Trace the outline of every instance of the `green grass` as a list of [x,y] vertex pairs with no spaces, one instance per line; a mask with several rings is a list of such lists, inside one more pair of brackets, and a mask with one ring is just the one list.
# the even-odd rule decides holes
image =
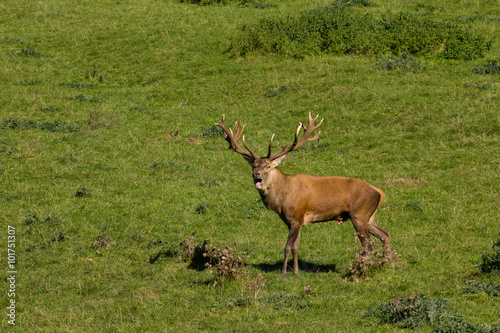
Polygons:
[[[500,10],[496,1],[372,1],[374,6],[349,9],[379,17],[389,12],[425,15],[433,20],[454,22],[494,43],[484,57],[469,61],[417,56],[419,70],[384,70],[380,58],[358,55],[317,55],[296,59],[283,54],[258,54],[235,58],[225,53],[244,24],[285,17],[332,4],[328,1],[310,0],[269,1],[274,6],[198,5],[169,0],[145,1],[38,2],[6,0],[0,6],[0,196],[2,285],[2,330],[13,329],[7,322],[7,225],[16,226],[16,331],[304,331],[372,332],[401,330],[390,324],[383,324],[365,314],[394,297],[419,290],[430,299],[446,299],[448,309],[474,325],[500,325],[499,299],[484,292],[464,293],[466,285],[499,284],[499,276],[480,273],[481,254],[490,253],[498,235],[500,112],[498,75],[473,71],[500,61]],[[362,178],[385,191],[386,198],[377,215],[378,224],[391,232],[393,248],[401,254],[402,268],[374,270],[358,283],[346,279],[356,246],[352,224],[324,223],[305,227],[300,242],[301,275],[279,275],[287,229],[275,213],[265,210],[250,180],[250,166],[231,150],[212,125],[225,113],[229,122],[243,120],[247,143],[263,156],[273,132],[276,147],[291,143],[297,123],[306,121],[308,111],[324,118],[320,145],[311,144],[289,155],[280,168],[283,172]],[[194,233],[198,242],[209,239],[218,244],[234,243],[251,257],[246,260],[248,276],[213,286],[213,275],[206,270],[189,269],[171,254]],[[425,325],[413,331],[428,332],[433,328]]]

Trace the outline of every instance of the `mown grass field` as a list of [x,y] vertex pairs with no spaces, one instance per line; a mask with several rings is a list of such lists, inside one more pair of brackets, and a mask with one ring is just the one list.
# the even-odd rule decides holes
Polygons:
[[[410,331],[365,315],[392,297],[421,291],[430,299],[445,299],[451,312],[473,324],[500,325],[500,299],[483,293],[467,294],[463,289],[469,282],[500,283],[499,275],[482,274],[478,267],[482,254],[489,252],[499,235],[500,83],[498,74],[477,74],[474,69],[500,59],[500,7],[497,1],[372,1],[376,6],[351,9],[378,17],[386,13],[404,12],[455,23],[494,42],[484,57],[471,60],[444,59],[430,55],[416,57],[422,68],[386,70],[383,56],[365,55],[314,54],[299,58],[256,51],[240,57],[226,52],[242,26],[264,18],[275,19],[331,4],[322,0],[273,0],[263,9],[231,3],[224,6],[200,5],[168,0],[146,1],[48,1],[4,0],[0,5],[0,234],[2,330],[79,332],[228,331],[360,332],[401,331],[430,332],[434,327],[428,324]],[[276,132],[275,147],[291,143],[297,123],[306,121],[308,112],[324,118],[320,145],[314,143],[290,154],[278,169],[289,174],[304,173],[362,178],[385,192],[386,200],[377,213],[378,224],[391,232],[392,246],[402,256],[394,269],[385,267],[371,271],[356,284],[349,277],[349,263],[354,260],[355,243],[352,224],[323,223],[304,227],[300,242],[301,275],[279,275],[288,230],[275,213],[265,210],[252,183],[250,166],[232,151],[212,127],[224,113],[229,121],[243,120],[248,144],[264,156],[271,135]],[[165,249],[175,249],[193,233],[197,242],[209,239],[218,244],[236,243],[239,251],[249,253],[244,277],[214,285],[214,276],[206,270],[195,270],[173,256],[155,256]],[[7,264],[8,225],[16,228],[16,297],[8,297]],[[7,307],[12,298],[16,301],[16,326],[8,324]],[[310,285],[310,296],[303,289]]]

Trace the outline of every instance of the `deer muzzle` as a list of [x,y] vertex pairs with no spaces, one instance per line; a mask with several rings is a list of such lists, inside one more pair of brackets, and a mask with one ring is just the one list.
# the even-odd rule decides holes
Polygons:
[[262,183],[263,179],[261,177],[261,173],[258,171],[254,171],[252,174],[252,175],[254,182],[255,188],[258,189],[262,188]]

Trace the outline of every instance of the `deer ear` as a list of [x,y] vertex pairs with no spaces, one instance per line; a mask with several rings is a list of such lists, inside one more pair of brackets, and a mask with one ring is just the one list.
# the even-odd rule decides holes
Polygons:
[[271,161],[271,165],[272,167],[276,167],[283,161],[286,156],[286,155],[287,154],[283,155]]

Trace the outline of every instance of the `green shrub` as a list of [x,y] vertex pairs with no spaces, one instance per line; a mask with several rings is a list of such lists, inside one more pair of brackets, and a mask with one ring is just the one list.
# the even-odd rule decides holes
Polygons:
[[281,53],[299,58],[309,55],[322,53],[343,54],[358,54],[377,55],[389,53],[396,54],[412,54],[416,55],[431,54],[448,59],[473,59],[484,56],[493,43],[480,36],[475,35],[455,23],[438,22],[421,16],[413,16],[407,13],[387,14],[383,19],[377,19],[370,15],[352,11],[334,3],[333,5],[304,12],[297,16],[289,16],[285,18],[271,19],[263,19],[255,23],[242,26],[240,34],[231,43],[228,52],[233,55],[244,55],[253,51],[260,51],[266,53]]

